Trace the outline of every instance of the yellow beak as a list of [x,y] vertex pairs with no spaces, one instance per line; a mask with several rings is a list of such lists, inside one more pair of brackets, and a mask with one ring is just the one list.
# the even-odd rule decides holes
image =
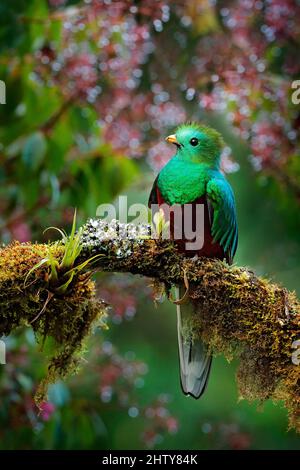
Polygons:
[[176,136],[174,133],[173,135],[169,135],[165,140],[169,143],[174,143],[172,144],[180,145],[176,138]]

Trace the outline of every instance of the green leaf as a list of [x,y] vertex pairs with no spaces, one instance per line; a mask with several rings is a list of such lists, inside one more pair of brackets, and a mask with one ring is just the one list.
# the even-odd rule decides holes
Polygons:
[[49,396],[49,400],[54,404],[57,406],[62,406],[66,404],[70,399],[70,393],[66,385],[60,381],[56,383],[51,385],[50,385],[48,394]]
[[36,171],[41,165],[43,161],[47,151],[47,144],[46,140],[44,136],[41,132],[36,132],[29,136],[26,141],[22,153],[22,160],[27,168],[31,171]]
[[71,270],[69,276],[69,277],[66,282],[57,288],[55,289],[56,293],[60,293],[61,294],[66,292],[68,287],[71,283],[74,277],[75,273],[76,272]]
[[97,259],[104,256],[103,254],[97,254],[86,260],[65,273],[65,276],[71,275],[71,273],[77,274],[82,270],[88,265],[92,263]]
[[16,378],[19,384],[22,388],[23,390],[27,392],[31,392],[33,385],[32,379],[27,375],[26,375],[21,372],[17,374]]
[[26,283],[29,276],[36,270],[45,264],[48,264],[49,262],[49,258],[47,257],[48,258],[44,258],[31,268],[27,274],[26,275],[24,282],[24,288],[26,287]]
[[58,231],[62,237],[62,238],[64,241],[67,237],[67,235],[65,231],[61,229],[57,228],[59,227],[49,226],[51,227],[47,227],[43,232],[44,235],[47,231],[52,230]]

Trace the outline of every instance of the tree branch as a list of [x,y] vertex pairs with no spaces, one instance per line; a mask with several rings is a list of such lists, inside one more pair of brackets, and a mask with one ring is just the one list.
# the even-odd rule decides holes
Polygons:
[[[283,400],[288,411],[290,426],[300,431],[300,367],[297,363],[297,352],[293,347],[293,343],[300,339],[300,304],[295,294],[280,286],[258,277],[249,269],[230,266],[220,261],[202,258],[195,261],[180,254],[172,242],[149,238],[150,227],[121,224],[117,222],[108,224],[101,219],[89,220],[83,228],[82,241],[83,247],[76,266],[96,255],[101,255],[92,263],[93,270],[138,274],[153,278],[159,283],[164,283],[167,291],[174,285],[187,280],[189,287],[188,294],[195,307],[194,316],[185,328],[189,335],[202,338],[215,354],[222,353],[229,359],[235,356],[240,360],[237,378],[240,397],[261,402],[267,399]],[[105,304],[96,298],[94,283],[87,278],[87,273],[76,275],[64,295],[49,286],[49,267],[44,265],[29,276],[28,285],[24,287],[24,278],[36,263],[46,257],[50,249],[52,257],[61,260],[64,250],[63,245],[39,245],[14,243],[0,251],[0,333],[7,334],[21,324],[30,324],[39,337],[53,336],[58,347],[49,365],[48,374],[38,392],[37,398],[39,402],[45,398],[47,384],[67,374],[73,367],[84,339],[90,331],[93,324],[105,315]],[[37,315],[48,301],[41,315]],[[49,291],[54,295],[49,300]]]

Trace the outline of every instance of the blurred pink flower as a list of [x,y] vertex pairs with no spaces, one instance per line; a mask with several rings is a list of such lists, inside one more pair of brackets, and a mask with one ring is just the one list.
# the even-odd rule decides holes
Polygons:
[[17,240],[21,242],[26,242],[31,240],[31,231],[28,224],[26,222],[22,221],[18,221],[18,222],[11,226],[11,238]]
[[49,420],[54,412],[55,412],[55,408],[56,409],[54,404],[50,402],[44,402],[41,404],[40,415],[43,421],[49,421]]

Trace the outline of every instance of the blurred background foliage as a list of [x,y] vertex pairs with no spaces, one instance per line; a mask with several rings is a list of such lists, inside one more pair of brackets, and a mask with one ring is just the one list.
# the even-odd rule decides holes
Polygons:
[[[299,136],[300,107],[291,102],[292,81],[300,78],[300,0],[203,0],[178,1],[158,0],[29,0],[0,0],[0,79],[6,83],[6,104],[0,106],[0,234],[2,242],[43,240],[43,229],[51,225],[68,228],[76,206],[81,222],[94,215],[99,204],[116,200],[119,193],[128,195],[129,203],[145,202],[156,173],[173,153],[163,140],[177,125],[187,119],[200,120],[213,125],[223,133],[227,145],[222,153],[222,165],[236,192],[241,243],[235,260],[299,292],[300,267],[300,181]],[[184,398],[179,387],[174,307],[166,302],[155,309],[151,297],[150,282],[123,275],[111,276],[98,275],[99,295],[112,304],[109,332],[95,334],[87,345],[86,361],[79,374],[67,382],[54,385],[40,414],[35,407],[32,397],[44,363],[34,339],[27,330],[7,338],[7,365],[0,368],[0,448],[70,449],[159,448],[213,449],[300,448],[299,437],[287,431],[286,411],[269,403],[262,408],[240,401],[235,387],[235,365],[216,357],[207,393],[199,402]]]

